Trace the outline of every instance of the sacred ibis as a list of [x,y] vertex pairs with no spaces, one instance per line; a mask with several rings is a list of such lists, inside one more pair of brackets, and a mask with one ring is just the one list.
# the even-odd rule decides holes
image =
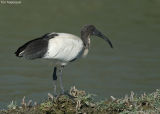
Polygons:
[[23,57],[31,60],[40,58],[49,59],[55,59],[57,62],[54,67],[53,75],[54,89],[54,94],[56,94],[56,89],[57,83],[56,85],[57,79],[57,74],[59,73],[60,88],[61,88],[62,93],[64,93],[64,90],[62,82],[62,73],[64,66],[65,66],[69,63],[72,62],[81,57],[83,57],[87,55],[89,50],[90,44],[90,37],[93,35],[97,36],[103,39],[108,42],[111,48],[113,48],[111,41],[103,34],[98,30],[96,28],[94,25],[86,25],[82,27],[81,32],[81,37],[76,36],[72,34],[64,33],[55,33],[57,32],[48,33],[38,38],[29,41],[20,47],[18,49],[15,53],[17,57]]

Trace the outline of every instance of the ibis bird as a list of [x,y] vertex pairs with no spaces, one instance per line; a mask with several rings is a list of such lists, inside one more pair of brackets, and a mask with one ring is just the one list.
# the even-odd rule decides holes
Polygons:
[[63,69],[67,64],[76,60],[81,57],[85,57],[88,53],[90,45],[90,37],[93,35],[97,36],[103,39],[108,42],[111,48],[113,48],[111,41],[93,25],[86,25],[82,27],[81,32],[81,37],[76,36],[76,35],[65,33],[55,33],[57,32],[48,33],[38,38],[29,41],[20,47],[18,49],[15,53],[17,57],[23,57],[30,60],[41,58],[48,59],[55,59],[56,61],[56,65],[55,63],[53,74],[54,90],[54,94],[58,94],[56,93],[57,83],[57,75],[60,75],[58,76],[60,83],[61,92],[64,93],[64,90],[62,82],[62,73]]

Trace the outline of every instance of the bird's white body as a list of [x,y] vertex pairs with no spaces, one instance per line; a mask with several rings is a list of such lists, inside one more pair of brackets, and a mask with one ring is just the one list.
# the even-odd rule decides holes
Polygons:
[[51,59],[55,59],[60,61],[64,64],[65,64],[70,61],[76,58],[78,58],[82,56],[84,52],[84,45],[82,39],[77,36],[71,34],[65,33],[55,33],[59,35],[55,37],[50,39],[48,43],[48,49],[44,57],[42,58]]

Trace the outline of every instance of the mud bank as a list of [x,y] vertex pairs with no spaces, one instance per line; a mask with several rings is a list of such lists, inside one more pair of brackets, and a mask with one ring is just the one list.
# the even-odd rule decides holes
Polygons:
[[25,101],[25,96],[22,100],[22,102],[20,106],[18,106],[15,102],[11,102],[8,106],[8,110],[2,110],[1,109],[0,114],[64,114],[62,113],[69,114],[76,114],[74,113],[81,114],[86,114],[90,113],[94,114],[105,114],[103,113],[112,114],[139,114],[144,114],[149,113],[156,114],[160,113],[160,90],[156,90],[156,91],[150,94],[143,94],[140,96],[136,96],[132,91],[130,95],[127,95],[123,98],[114,98],[112,95],[109,99],[101,101],[98,102],[94,100],[95,95],[91,94],[87,94],[85,91],[76,89],[75,87],[72,87],[69,92],[68,94],[62,95],[55,97],[51,94],[48,94],[48,99],[43,102],[39,104],[35,103],[32,103],[32,101]]

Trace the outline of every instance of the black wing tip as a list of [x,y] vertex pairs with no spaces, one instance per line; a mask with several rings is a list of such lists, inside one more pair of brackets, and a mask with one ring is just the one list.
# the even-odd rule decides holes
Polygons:
[[30,41],[29,41],[17,49],[17,51],[13,53],[18,57],[24,57],[22,56],[26,57],[26,53],[24,51],[28,46],[29,44],[40,39],[44,39],[48,40],[55,37],[55,36],[59,36],[58,35],[57,33],[47,33],[42,36],[36,39],[34,39]]
[[24,56],[20,55],[20,50],[19,49],[15,52],[13,53],[18,57],[22,57]]
[[16,57],[23,57],[21,56],[17,53],[16,52],[14,53]]
[[14,53],[18,58],[18,54],[19,55],[17,51],[18,51],[18,50],[15,52]]

